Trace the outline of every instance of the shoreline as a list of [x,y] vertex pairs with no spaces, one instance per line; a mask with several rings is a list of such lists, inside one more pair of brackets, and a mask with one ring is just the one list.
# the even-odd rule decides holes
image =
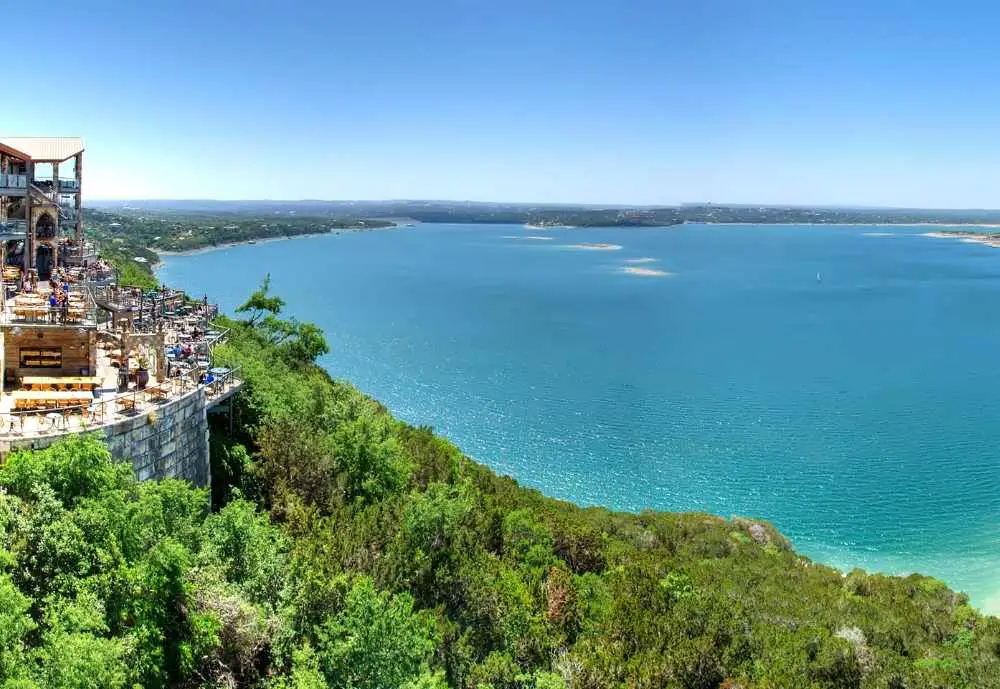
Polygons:
[[942,239],[978,244],[994,248],[1000,248],[1000,234],[967,232],[927,232],[920,235],[920,236],[929,238]]
[[326,230],[299,234],[241,240],[183,250],[149,249],[157,255],[158,259],[151,267],[154,272],[164,263],[158,257],[185,256],[192,256],[226,249],[246,245],[270,243],[333,234],[388,230],[397,229],[408,225],[395,224],[389,227],[367,228],[336,228],[332,230]]

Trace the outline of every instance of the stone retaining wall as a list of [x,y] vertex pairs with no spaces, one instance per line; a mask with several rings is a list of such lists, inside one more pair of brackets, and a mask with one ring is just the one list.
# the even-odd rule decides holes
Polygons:
[[[199,387],[187,395],[132,418],[94,428],[92,432],[102,434],[114,457],[131,462],[140,480],[171,478],[187,479],[199,487],[207,487],[210,483],[209,438],[206,391],[204,387]],[[46,447],[65,435],[54,435],[35,438],[16,438],[0,443],[0,451],[4,454],[14,449],[30,448],[39,449]]]

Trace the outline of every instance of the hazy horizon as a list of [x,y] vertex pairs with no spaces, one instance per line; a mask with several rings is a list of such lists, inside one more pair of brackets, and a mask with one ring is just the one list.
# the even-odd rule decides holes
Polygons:
[[175,203],[212,203],[221,204],[262,203],[285,204],[382,204],[407,203],[492,205],[534,207],[611,209],[616,208],[631,209],[676,208],[710,206],[732,208],[775,208],[877,211],[964,212],[1000,212],[1000,207],[941,207],[870,205],[856,204],[720,202],[712,201],[653,204],[605,203],[596,202],[580,203],[561,201],[525,201],[460,199],[402,198],[340,199],[330,198],[164,198],[97,198],[88,200],[87,204],[93,206],[110,204]]

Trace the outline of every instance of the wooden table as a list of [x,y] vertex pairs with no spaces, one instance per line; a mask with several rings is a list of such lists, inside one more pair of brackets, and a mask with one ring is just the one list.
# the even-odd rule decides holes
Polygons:
[[173,384],[169,381],[164,381],[164,382],[151,386],[146,387],[143,391],[147,394],[150,401],[159,402],[169,400],[173,392]]
[[87,406],[95,400],[92,395],[86,393],[65,391],[28,391],[16,391],[10,394],[14,404],[14,408],[18,410],[28,410],[51,409],[78,406]]
[[33,391],[58,391],[62,390],[91,392],[99,386],[101,381],[98,377],[84,376],[60,376],[56,377],[42,376],[26,376],[21,379],[21,384],[25,389]]

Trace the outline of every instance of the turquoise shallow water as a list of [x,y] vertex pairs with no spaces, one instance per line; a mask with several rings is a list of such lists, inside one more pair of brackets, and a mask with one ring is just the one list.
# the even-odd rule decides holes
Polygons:
[[[198,293],[207,292],[228,310],[240,303],[267,272],[292,314],[321,324],[333,351],[323,362],[335,376],[350,380],[411,422],[432,424],[475,458],[555,497],[630,510],[646,508],[752,515],[770,520],[792,539],[797,549],[825,563],[897,573],[919,571],[939,576],[988,610],[1000,611],[1000,363],[1000,250],[919,236],[926,228],[701,226],[655,229],[526,230],[518,226],[423,225],[394,231],[319,236],[168,258],[160,275],[166,282]],[[642,277],[621,272],[626,260],[647,257],[670,277]],[[619,252],[568,248],[579,242],[608,242],[623,246]]]

